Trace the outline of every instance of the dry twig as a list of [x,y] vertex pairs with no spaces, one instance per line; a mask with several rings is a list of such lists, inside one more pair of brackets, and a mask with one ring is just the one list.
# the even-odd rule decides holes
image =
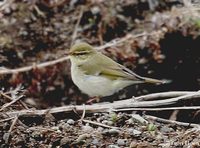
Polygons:
[[136,38],[144,36],[151,35],[151,33],[148,33],[144,32],[139,34],[134,35],[130,34],[127,34],[125,37],[121,38],[114,39],[104,45],[97,47],[95,47],[96,50],[100,50],[110,47],[115,46],[127,41],[127,40]]
[[16,117],[11,117],[4,119],[0,120],[0,123],[5,122],[6,122],[15,118]]
[[156,108],[126,108],[113,110],[118,112],[129,111],[160,111],[175,110],[199,110],[200,108],[200,106],[186,106],[182,107],[170,107]]
[[10,102],[5,104],[0,108],[0,112],[4,110],[6,108],[18,101],[23,97],[25,96],[23,95],[20,96]]
[[31,66],[27,66],[19,68],[13,69],[8,69],[6,68],[0,69],[0,75],[5,74],[13,74],[22,72],[26,72],[34,69],[36,68],[40,69],[38,68],[43,68],[49,66],[55,65],[55,64],[63,62],[68,60],[70,58],[67,56],[54,60],[38,64],[34,64]]
[[[70,58],[67,56],[65,56],[55,60],[49,61],[43,63],[35,64],[35,63],[32,65],[14,69],[2,68],[0,70],[0,75],[7,74],[13,74],[22,72],[26,72],[32,70],[36,68],[41,69],[39,68],[43,68],[54,65],[58,63],[60,63],[68,60]],[[100,50],[113,46],[115,46],[132,38],[136,38],[147,35],[151,35],[151,33],[142,33],[140,34],[132,35],[130,34],[124,37],[125,38],[116,39],[112,40],[112,41],[107,43],[104,45],[97,47],[95,47],[95,49]],[[75,40],[77,33],[77,29],[75,26],[75,31],[74,31],[72,39],[72,44],[74,39]],[[81,12],[79,17],[81,18],[82,14]],[[81,20],[77,21],[77,24],[81,23],[79,21]]]
[[[0,92],[0,95],[8,99],[10,100],[8,101],[10,101],[14,100],[8,95],[6,93]],[[23,101],[19,100],[19,102],[25,109],[29,109],[25,103]]]
[[191,123],[182,122],[171,120],[169,120],[157,117],[149,115],[145,115],[146,118],[149,119],[154,120],[158,122],[166,123],[171,124],[176,124],[176,125],[189,127],[200,128],[200,125]]
[[107,125],[101,123],[88,120],[84,119],[82,121],[86,123],[94,124],[95,125],[104,127],[109,128],[118,129],[118,127],[111,126]]
[[190,94],[196,93],[196,91],[173,91],[169,92],[162,92],[150,94],[142,96],[136,97],[138,98],[132,98],[136,101],[143,101],[152,100],[156,98],[169,98],[182,96]]
[[72,35],[71,47],[73,45],[77,36],[78,28],[79,25],[82,17],[84,8],[82,6],[78,17],[77,22],[75,26],[74,31]]
[[[7,112],[8,115],[13,116],[17,115],[22,116],[41,115],[45,115],[47,111],[48,112],[52,114],[56,113],[67,112],[71,112],[74,110],[76,110],[76,112],[83,112],[84,110],[89,113],[100,112],[109,112],[111,108],[112,109],[114,110],[130,108],[150,107],[155,107],[169,104],[173,104],[177,102],[177,101],[189,99],[200,98],[200,93],[199,91],[197,92],[189,93],[185,95],[167,99],[163,100],[145,101],[135,101],[132,99],[131,99],[116,101],[112,103],[107,103],[101,104],[103,103],[98,103],[90,105],[85,105],[85,107],[82,105],[72,106],[71,104],[70,106],[56,107],[51,109],[37,110],[24,110]],[[160,96],[158,92],[154,99],[159,99]],[[167,95],[167,93],[171,94],[169,95],[170,97],[172,93],[166,92]],[[148,97],[149,97],[149,95],[145,95]],[[142,97],[145,99],[145,96]],[[137,96],[135,99],[137,100]],[[176,108],[173,109],[177,109],[177,106]]]

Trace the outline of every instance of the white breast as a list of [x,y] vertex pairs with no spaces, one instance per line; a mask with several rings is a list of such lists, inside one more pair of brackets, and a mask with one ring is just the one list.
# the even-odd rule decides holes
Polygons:
[[71,69],[71,73],[72,79],[73,81],[82,92],[90,96],[91,97],[98,96],[102,97],[107,96],[109,96],[113,94],[123,88],[129,85],[133,84],[133,81],[127,81],[121,80],[113,81],[105,77],[101,77],[97,75],[98,76],[92,75],[87,75],[82,72],[78,67],[72,64]]

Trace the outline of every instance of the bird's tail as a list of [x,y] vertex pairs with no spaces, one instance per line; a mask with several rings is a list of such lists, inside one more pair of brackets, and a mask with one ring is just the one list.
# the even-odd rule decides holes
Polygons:
[[150,78],[144,77],[140,77],[140,81],[141,79],[144,83],[148,83],[159,84],[164,84],[171,83],[171,80],[161,80]]

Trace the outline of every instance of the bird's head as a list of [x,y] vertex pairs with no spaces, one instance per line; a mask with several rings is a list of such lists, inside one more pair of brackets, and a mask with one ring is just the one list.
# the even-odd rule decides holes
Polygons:
[[92,46],[88,44],[83,42],[84,43],[78,43],[74,45],[70,48],[69,55],[71,60],[78,62],[83,62],[85,61],[97,53],[97,52]]

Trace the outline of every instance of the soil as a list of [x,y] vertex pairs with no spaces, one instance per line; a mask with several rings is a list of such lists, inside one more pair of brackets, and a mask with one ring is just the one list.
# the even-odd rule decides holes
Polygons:
[[[153,93],[169,91],[197,91],[200,86],[200,57],[200,38],[199,33],[200,29],[199,4],[198,0],[189,2],[181,0],[121,0],[117,1],[113,0],[50,0],[34,0],[26,1],[8,0],[0,2],[0,71],[6,68],[11,69],[33,65],[33,67],[30,71],[0,75],[0,106],[0,147],[108,147],[112,148],[123,147],[167,147],[200,147],[200,129],[192,128],[188,123],[188,126],[163,122],[158,120],[154,120],[145,115],[151,115],[167,119],[174,119],[182,122],[199,124],[199,112],[195,110],[171,111],[140,111],[136,112],[130,111],[124,112],[86,113],[83,120],[81,114],[74,111],[70,113],[50,114],[47,112],[45,116],[34,116],[30,115],[24,116],[16,116],[12,117],[7,114],[10,111],[15,111],[25,109],[35,110],[36,109],[49,109],[62,106],[71,105],[80,105],[89,100],[89,97],[81,92],[72,82],[70,72],[70,62],[66,61],[42,68],[37,68],[37,64],[57,59],[62,58],[74,42],[82,41],[87,42],[96,47],[102,47],[108,43],[126,38],[123,42],[101,49],[101,52],[140,75],[154,78],[171,80],[171,83],[163,85],[154,85],[144,84],[131,86],[110,97],[101,99],[100,102],[109,101],[114,101]],[[177,102],[179,106],[196,105],[200,105],[199,99],[194,99],[190,101]],[[9,106],[5,107],[9,102],[21,96],[23,94],[23,98]],[[141,33],[145,33],[139,37],[134,37]],[[126,39],[131,34],[133,37]]]

